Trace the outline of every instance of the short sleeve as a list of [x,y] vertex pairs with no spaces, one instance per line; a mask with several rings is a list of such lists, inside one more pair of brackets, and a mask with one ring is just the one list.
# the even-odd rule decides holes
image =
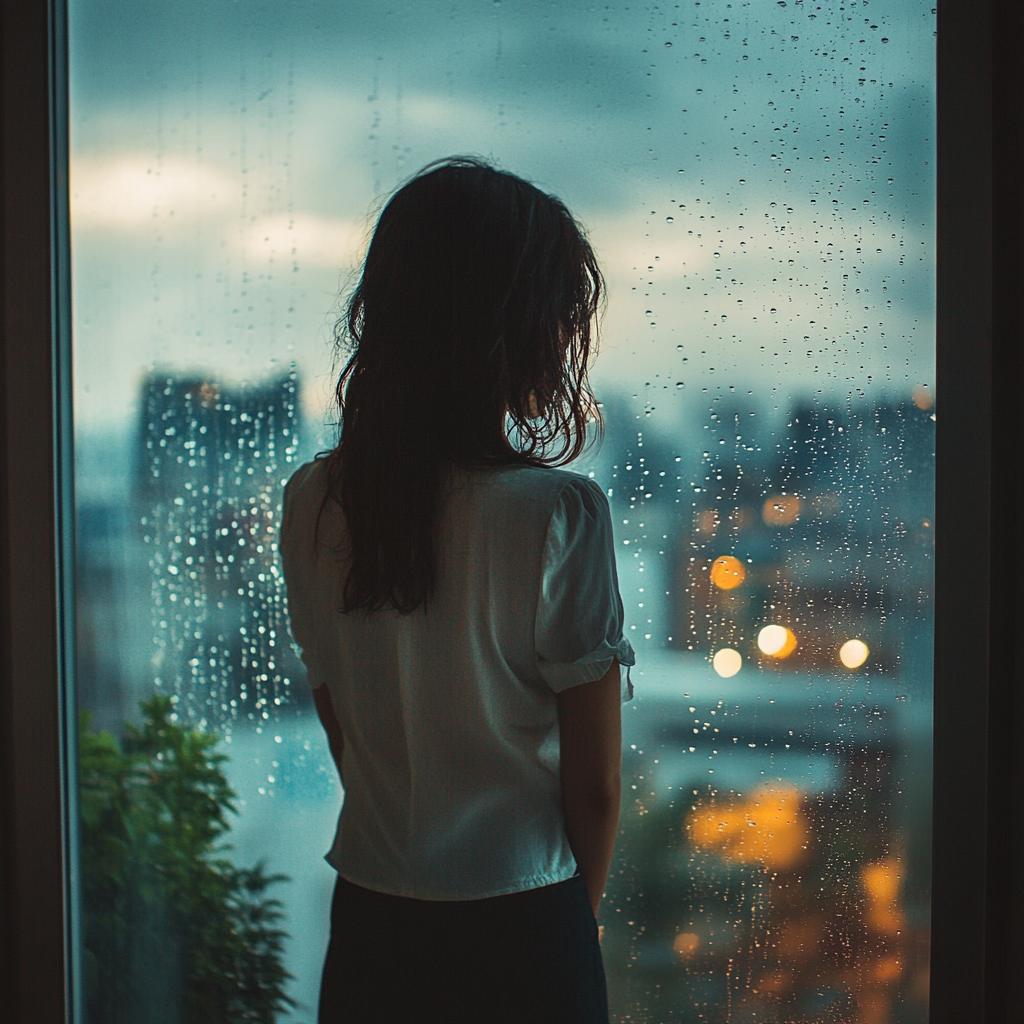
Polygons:
[[311,690],[318,689],[324,682],[319,667],[315,643],[315,627],[312,590],[313,576],[312,558],[314,543],[315,518],[311,520],[307,506],[310,502],[312,466],[304,466],[292,476],[285,488],[280,538],[280,551],[287,592],[288,616],[295,649],[307,669],[307,683]]
[[623,607],[618,588],[610,510],[604,492],[592,481],[575,477],[564,487],[554,507],[546,536],[535,628],[536,653],[541,676],[555,693],[603,677],[615,657],[622,667],[623,701],[633,697],[628,668],[636,663],[633,649],[623,635]]

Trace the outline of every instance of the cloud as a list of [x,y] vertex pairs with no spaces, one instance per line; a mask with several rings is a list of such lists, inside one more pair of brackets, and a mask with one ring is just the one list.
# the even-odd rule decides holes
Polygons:
[[606,276],[624,282],[647,276],[648,267],[655,268],[660,281],[696,273],[710,268],[714,262],[713,251],[700,239],[690,237],[684,228],[674,237],[652,239],[649,233],[639,230],[639,218],[634,214],[605,219],[589,218],[588,231]]
[[237,186],[230,176],[192,161],[174,159],[158,161],[136,156],[78,157],[72,162],[70,189],[73,227],[103,228],[121,231],[136,231],[160,218],[164,225],[188,223],[213,215],[229,216],[227,204],[236,202]]
[[[167,253],[181,245],[182,257],[195,261],[194,232],[202,229],[206,253],[217,256],[226,245],[233,253],[251,262],[290,261],[304,266],[340,270],[357,267],[365,250],[367,225],[364,221],[326,217],[308,211],[239,218],[239,178],[216,168],[177,159],[159,163],[129,156],[114,156],[106,159],[78,158],[72,164],[72,221],[75,232],[93,235],[116,233],[122,242],[128,237],[147,247],[159,236]],[[220,236],[223,246],[210,245],[210,235]]]
[[242,242],[245,256],[251,259],[271,261],[286,258],[298,265],[340,270],[351,269],[360,266],[367,242],[367,226],[364,222],[326,218],[307,212],[301,212],[291,216],[285,214],[259,218],[246,229]]
[[638,209],[614,218],[590,218],[588,232],[607,276],[623,282],[654,278],[659,286],[714,270],[742,273],[747,298],[752,300],[759,285],[774,299],[780,298],[779,278],[825,283],[856,270],[874,280],[907,274],[899,268],[930,253],[935,240],[929,230],[898,225],[898,231],[887,221],[873,223],[867,214],[856,211],[844,219],[833,219],[829,212],[796,214],[768,220],[758,208],[755,214],[708,203],[706,220],[699,207],[686,209],[669,207],[666,215],[647,221]]

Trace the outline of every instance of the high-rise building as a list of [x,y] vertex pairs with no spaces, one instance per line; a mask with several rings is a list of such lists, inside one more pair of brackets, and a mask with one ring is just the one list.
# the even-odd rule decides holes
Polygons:
[[152,674],[156,688],[175,697],[179,713],[198,726],[220,728],[235,720],[264,721],[306,689],[292,685],[302,668],[290,645],[278,545],[283,487],[297,463],[299,413],[297,376],[292,372],[253,386],[228,386],[200,378],[153,373],[143,382],[141,398],[141,457],[137,466],[135,496],[144,543],[149,548],[150,594],[152,617]]

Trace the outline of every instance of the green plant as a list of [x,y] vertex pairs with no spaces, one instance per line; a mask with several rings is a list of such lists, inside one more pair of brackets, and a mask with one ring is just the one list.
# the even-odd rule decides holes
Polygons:
[[83,712],[80,731],[81,877],[85,923],[85,973],[88,1020],[97,1024],[233,1024],[243,1022],[273,1023],[280,1012],[294,1004],[283,989],[290,976],[281,962],[286,933],[277,926],[283,916],[281,901],[267,895],[270,887],[287,876],[266,874],[263,864],[239,869],[225,855],[232,847],[220,841],[230,829],[227,812],[236,813],[235,798],[221,767],[228,757],[214,750],[219,738],[174,723],[172,699],[158,695],[139,704],[144,717],[140,727],[126,723],[122,742],[105,731],[91,732],[89,713]]

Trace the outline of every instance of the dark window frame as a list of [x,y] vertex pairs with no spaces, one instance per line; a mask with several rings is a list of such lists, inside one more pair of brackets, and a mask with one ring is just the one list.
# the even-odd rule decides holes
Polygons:
[[[1015,573],[1022,474],[1015,466],[1024,444],[1016,408],[1024,392],[1021,376],[1021,132],[1020,63],[1022,10],[1019,0],[938,0],[938,155],[936,609],[931,1021],[935,1024],[1024,1021],[1024,906],[1020,865],[1024,865],[1024,758],[1021,677],[1020,584]],[[67,639],[73,635],[68,569],[72,556],[69,281],[68,276],[65,0],[3,0],[3,218],[4,284],[0,299],[0,852],[0,992],[11,1022],[43,1024],[76,1019],[77,969],[68,956],[75,916],[69,876],[75,837],[66,813],[65,794],[74,786],[74,688]]]

